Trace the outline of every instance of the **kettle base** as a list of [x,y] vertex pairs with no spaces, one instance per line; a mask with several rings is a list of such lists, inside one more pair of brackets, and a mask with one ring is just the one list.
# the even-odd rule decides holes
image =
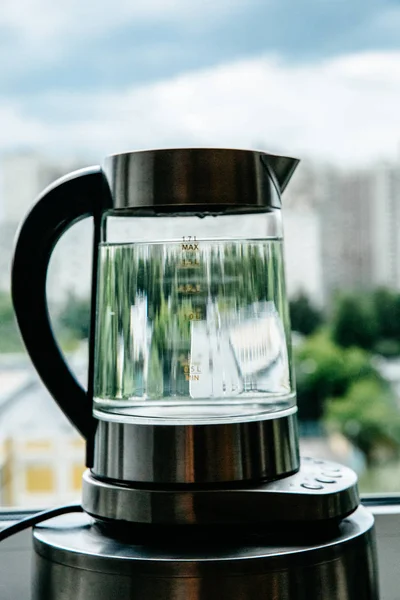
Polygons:
[[165,600],[259,600],[264,597],[280,600],[379,600],[372,514],[360,506],[352,515],[343,520],[335,537],[318,544],[302,546],[287,544],[283,545],[267,543],[261,539],[251,545],[217,539],[211,544],[206,545],[195,542],[161,538],[147,543],[123,543],[103,534],[88,515],[83,514],[58,517],[36,527],[33,534],[35,554],[33,590],[32,600],[113,600],[118,597],[130,600],[147,600],[158,598]]
[[85,511],[96,519],[113,524],[121,524],[123,528],[129,529],[130,524],[153,526],[230,526],[251,525],[282,530],[282,523],[293,528],[297,525],[336,523],[354,511],[359,504],[356,474],[351,469],[334,462],[302,457],[299,471],[282,478],[251,485],[227,485],[219,487],[167,486],[122,485],[117,481],[100,479],[87,469],[83,476],[83,488],[82,505]]

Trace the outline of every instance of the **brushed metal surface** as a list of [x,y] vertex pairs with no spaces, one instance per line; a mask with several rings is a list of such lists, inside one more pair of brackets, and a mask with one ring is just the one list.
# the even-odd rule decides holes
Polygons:
[[253,544],[216,539],[208,545],[164,539],[144,545],[131,543],[125,544],[101,534],[87,515],[60,517],[35,528],[33,535],[35,556],[32,600],[113,600],[117,598],[141,600],[259,600],[263,598],[278,600],[378,600],[377,570],[372,517],[363,507],[359,507],[353,514],[342,522],[336,535],[318,543],[281,545],[277,542],[259,540]]
[[258,414],[258,420],[242,420],[237,422],[200,424],[174,424],[162,419],[137,419],[127,423],[99,420],[94,443],[94,461],[92,471],[97,477],[128,483],[187,484],[202,484],[270,480],[294,472],[299,468],[298,435],[296,413],[297,407],[278,413],[270,413],[265,418]]
[[[84,510],[95,517],[133,523],[154,524],[206,525],[215,524],[244,524],[248,523],[273,524],[280,522],[291,522],[312,523],[340,519],[353,512],[359,506],[359,499],[356,474],[351,470],[336,463],[308,458],[303,458],[298,472],[290,476],[271,482],[251,487],[204,489],[183,488],[179,489],[147,489],[143,487],[131,487],[118,485],[96,479],[88,470],[84,473],[82,504]],[[318,480],[325,478],[329,474],[330,483],[318,484]]]
[[280,208],[280,194],[285,188],[299,162],[297,159],[272,155],[266,153],[248,150],[201,148],[151,150],[112,155],[105,159],[103,168],[111,191],[114,209],[132,209],[154,212],[175,212],[191,210],[205,212],[231,212],[266,210],[270,208]]

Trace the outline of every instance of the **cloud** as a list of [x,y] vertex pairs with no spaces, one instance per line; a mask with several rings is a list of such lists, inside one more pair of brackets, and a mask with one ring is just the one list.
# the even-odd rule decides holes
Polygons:
[[130,85],[139,85],[174,77],[183,73],[274,51],[291,62],[318,61],[340,54],[374,50],[400,49],[400,5],[392,0],[383,0],[379,3],[359,0],[222,0],[118,0],[112,4],[109,0],[97,0],[95,4],[77,0],[64,0],[62,9],[52,0],[2,0],[0,15],[0,94],[16,99],[24,98],[28,106],[34,103],[36,94],[45,91],[124,89]]
[[345,163],[358,164],[381,157],[393,157],[397,151],[400,138],[399,104],[400,94],[400,52],[353,54],[311,65],[290,65],[271,55],[240,61],[190,73],[151,85],[131,87],[111,93],[63,93],[45,94],[39,100],[43,110],[43,117],[24,116],[24,104],[0,105],[1,150],[13,149],[24,143],[46,152],[84,152],[98,160],[105,154],[139,148],[184,146],[261,147],[271,150]]
[[242,8],[253,5],[253,0],[220,0],[217,4],[212,0],[157,0],[119,0],[116,4],[106,0],[97,0],[96,4],[79,0],[67,0],[61,10],[59,5],[52,0],[2,0],[2,9],[0,13],[0,26],[22,35],[27,43],[35,41],[45,44],[49,39],[56,40],[62,38],[71,43],[71,34],[75,36],[84,33],[88,36],[105,31],[109,31],[128,22],[143,21],[161,22],[184,21],[195,18],[218,18],[238,8]]
[[47,125],[35,119],[24,116],[19,108],[5,103],[0,103],[0,149],[11,149],[18,148],[22,146],[33,147],[42,141],[48,140],[49,129]]
[[[150,81],[171,76],[189,69],[213,64],[230,52],[231,59],[242,53],[242,47],[237,47],[235,53],[225,47],[225,41],[231,37],[230,24],[243,26],[242,14],[253,15],[255,6],[260,0],[192,0],[119,0],[115,3],[105,0],[97,0],[95,5],[79,0],[66,0],[61,11],[58,4],[50,0],[2,0],[0,15],[0,67],[1,78],[0,95],[26,98],[41,90],[95,89],[123,84]],[[222,31],[226,27],[226,36]]]

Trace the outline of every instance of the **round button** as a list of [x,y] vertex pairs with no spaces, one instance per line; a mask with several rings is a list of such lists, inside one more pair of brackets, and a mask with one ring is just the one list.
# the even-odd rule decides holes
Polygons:
[[315,490],[323,489],[323,485],[321,485],[317,483],[302,483],[301,486],[302,487],[306,489]]
[[316,481],[322,483],[332,484],[337,482],[336,480],[326,476],[321,476],[315,478]]
[[342,470],[339,468],[335,468],[331,467],[328,465],[326,465],[325,470],[333,473],[338,473]]
[[342,474],[331,472],[325,471],[322,475],[323,477],[334,478],[341,478],[342,476]]

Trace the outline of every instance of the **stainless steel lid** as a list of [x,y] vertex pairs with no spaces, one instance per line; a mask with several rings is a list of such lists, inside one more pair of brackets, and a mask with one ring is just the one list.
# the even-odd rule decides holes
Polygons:
[[248,150],[186,148],[184,149],[152,150],[112,155],[105,159],[104,170],[111,191],[114,209],[125,210],[134,209],[138,212],[185,212],[190,211],[214,213],[223,212],[243,212],[264,211],[270,208],[280,208],[280,194],[285,188],[299,162],[297,159]]

